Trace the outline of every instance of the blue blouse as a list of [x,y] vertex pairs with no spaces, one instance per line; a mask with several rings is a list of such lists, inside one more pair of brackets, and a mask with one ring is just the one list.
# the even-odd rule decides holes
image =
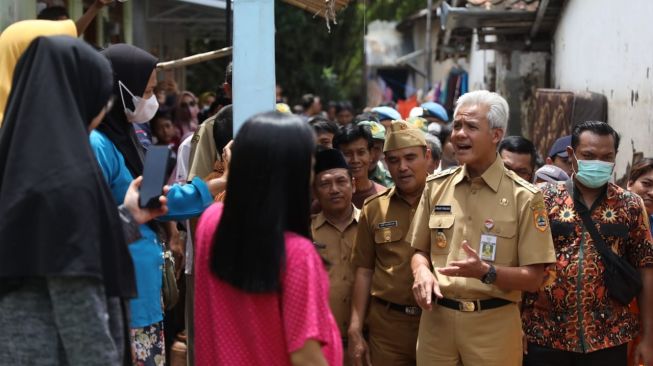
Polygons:
[[[163,317],[161,298],[163,259],[163,244],[158,241],[155,233],[148,225],[140,225],[140,231],[143,238],[129,245],[129,250],[135,267],[136,281],[138,296],[130,301],[131,323],[131,328],[141,328],[161,321]],[[98,131],[93,131],[90,136],[90,143],[108,184],[117,203],[122,203],[130,183],[134,178],[128,169],[121,153],[107,136]],[[158,219],[162,221],[171,220],[182,220],[200,215],[213,201],[212,197],[205,182],[196,177],[191,183],[183,185],[178,184],[172,185],[167,195],[168,214]]]

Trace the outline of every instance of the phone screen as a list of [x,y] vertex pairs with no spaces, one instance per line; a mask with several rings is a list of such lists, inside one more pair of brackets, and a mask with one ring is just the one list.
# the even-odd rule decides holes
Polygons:
[[167,180],[167,175],[171,152],[168,146],[151,145],[146,153],[145,158],[143,176],[143,181],[140,189],[139,206],[142,208],[156,208],[160,207],[159,197],[163,192],[163,187]]

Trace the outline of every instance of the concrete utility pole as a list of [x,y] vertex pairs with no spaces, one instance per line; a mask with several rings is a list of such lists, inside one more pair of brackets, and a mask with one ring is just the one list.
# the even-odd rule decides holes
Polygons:
[[274,0],[238,0],[233,2],[233,90],[234,136],[248,118],[258,113],[275,110],[275,43]]

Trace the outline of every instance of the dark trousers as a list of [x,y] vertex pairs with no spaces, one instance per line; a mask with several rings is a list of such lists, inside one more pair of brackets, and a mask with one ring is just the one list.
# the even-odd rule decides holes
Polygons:
[[560,350],[544,347],[530,343],[528,345],[528,354],[524,356],[523,366],[627,366],[627,344],[600,350],[588,353],[579,353]]

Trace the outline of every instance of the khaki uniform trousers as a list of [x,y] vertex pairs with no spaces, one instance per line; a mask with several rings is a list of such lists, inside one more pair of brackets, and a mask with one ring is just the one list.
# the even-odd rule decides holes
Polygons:
[[433,365],[444,366],[522,366],[522,330],[519,310],[517,304],[509,304],[498,308],[476,312],[464,312],[434,305],[432,311],[422,311],[417,348],[417,366]]
[[420,317],[418,316],[404,314],[396,310],[390,309],[373,298],[371,298],[368,318],[369,338],[369,345],[371,356],[372,365],[377,366],[410,366],[415,365],[416,361],[415,355],[416,351],[416,346]]

